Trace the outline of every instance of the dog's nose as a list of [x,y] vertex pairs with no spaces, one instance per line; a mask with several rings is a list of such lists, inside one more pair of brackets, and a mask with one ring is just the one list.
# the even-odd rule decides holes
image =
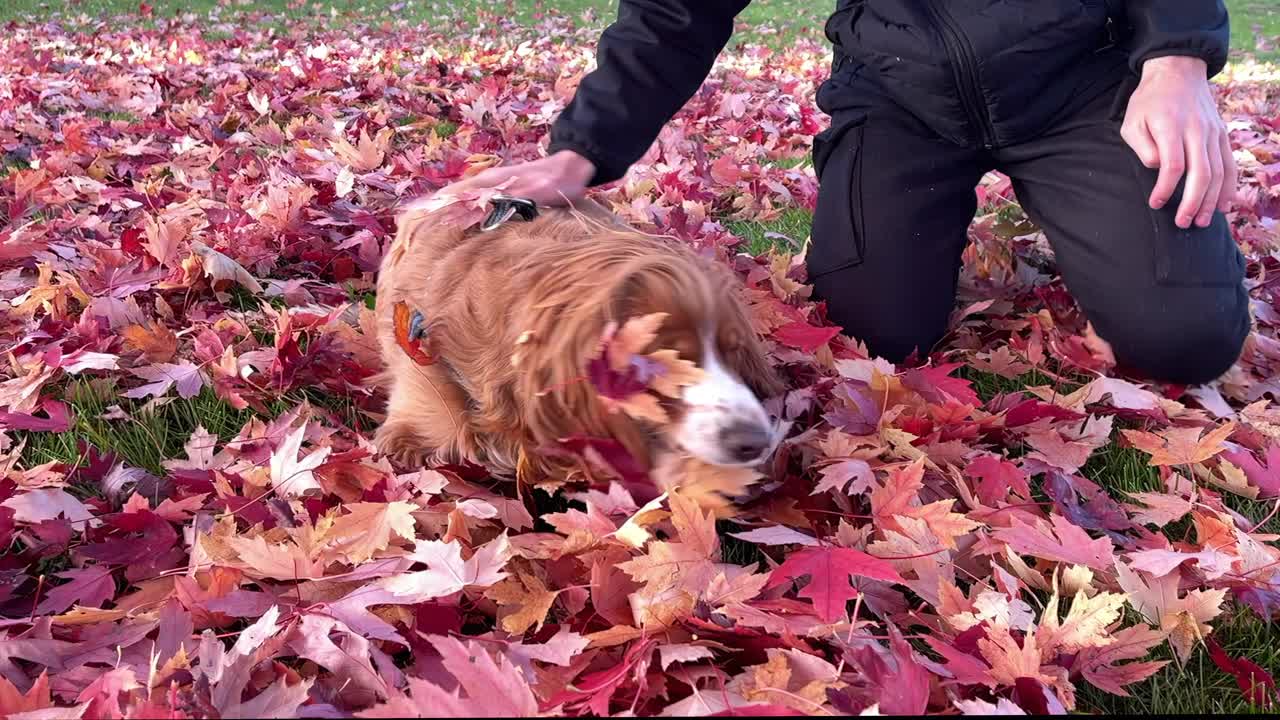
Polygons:
[[771,440],[771,436],[767,428],[751,422],[740,421],[732,424],[721,431],[720,438],[722,446],[730,457],[737,462],[747,462],[758,459],[769,447]]

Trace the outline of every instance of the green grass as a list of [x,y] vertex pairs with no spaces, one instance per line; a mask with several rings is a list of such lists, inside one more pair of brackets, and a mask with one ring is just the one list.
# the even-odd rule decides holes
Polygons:
[[794,253],[799,252],[809,235],[812,219],[808,211],[800,209],[787,209],[776,219],[766,223],[739,221],[732,221],[725,224],[728,230],[744,240],[744,250],[757,254],[765,252],[772,248],[781,248]]
[[87,116],[98,118],[108,122],[118,121],[122,121],[130,123],[137,122],[139,118],[132,113],[120,111],[112,111],[90,110],[86,112]]
[[15,171],[28,169],[30,166],[27,162],[14,155],[5,154],[0,156],[0,179]]
[[[186,458],[184,446],[198,426],[217,436],[220,445],[233,438],[255,414],[252,410],[238,410],[220,399],[208,387],[188,400],[171,395],[157,404],[123,398],[113,383],[101,380],[77,380],[61,389],[61,399],[69,405],[74,424],[71,430],[63,433],[33,432],[17,433],[29,443],[23,454],[24,461],[32,465],[56,461],[78,466],[86,461],[76,442],[82,441],[94,447],[100,453],[115,453],[121,462],[157,475],[164,475],[163,460]],[[334,420],[360,430],[369,430],[367,421],[351,399],[306,387],[269,402],[267,416],[258,416],[266,422],[306,400],[320,413],[331,413]],[[102,416],[116,405],[129,417],[123,419],[106,419]]]
[[1081,471],[1084,476],[1103,485],[1115,493],[1162,492],[1163,489],[1157,469],[1149,465],[1148,455],[1134,448],[1124,447],[1110,443],[1093,454]]
[[[220,0],[152,0],[153,18],[170,18],[176,13],[193,13],[201,15],[217,10],[223,18],[247,11],[293,19],[329,17],[335,10],[339,17],[387,19],[421,22],[432,20],[446,7],[489,8],[512,7],[514,18],[522,22],[531,22],[542,8],[551,7],[562,13],[581,18],[588,12],[597,24],[605,24],[616,14],[618,0],[516,0],[510,3],[499,0],[462,0],[452,3],[435,0],[365,0],[355,8],[349,3],[335,1],[303,2],[296,0],[254,0],[247,2]],[[835,0],[755,0],[739,16],[740,37],[779,43],[801,35],[821,42],[823,24]],[[0,8],[0,21],[50,18],[70,19],[81,16],[93,21],[120,16],[132,16],[136,22],[139,3],[135,0],[7,0]],[[1257,37],[1273,39],[1280,37],[1280,5],[1272,0],[1226,0],[1231,16],[1233,51],[1238,54],[1255,54],[1262,59],[1280,60],[1280,50],[1256,51]],[[209,29],[205,35],[211,39],[226,37],[226,29]]]
[[[1028,387],[1057,385],[1056,381],[1035,369],[1016,378],[1008,378],[992,373],[981,371],[968,366],[962,366],[955,371],[954,375],[959,378],[969,380],[974,390],[985,403],[1001,393],[1013,393],[1023,391]],[[1068,394],[1079,387],[1073,384],[1067,384],[1060,387],[1062,393]]]
[[[1130,697],[1124,698],[1105,693],[1086,683],[1078,684],[1078,709],[1083,712],[1110,715],[1133,715],[1249,714],[1274,717],[1276,713],[1252,706],[1246,701],[1232,676],[1218,669],[1203,648],[1196,650],[1184,667],[1179,667],[1167,643],[1143,659],[1173,661],[1153,677],[1128,687]],[[1246,657],[1274,674],[1280,669],[1280,643],[1275,642],[1275,628],[1261,621],[1250,611],[1227,612],[1214,623],[1215,629],[1210,636],[1231,657]]]
[[[164,474],[162,460],[187,457],[183,447],[198,426],[202,426],[224,442],[234,436],[253,415],[251,411],[238,411],[220,400],[207,389],[189,400],[175,399],[150,411],[141,409],[146,404],[119,397],[113,386],[100,382],[79,380],[65,388],[62,399],[70,405],[74,423],[72,430],[64,433],[24,433],[29,444],[23,458],[34,464],[55,461],[78,465],[84,461],[76,441],[83,441],[103,452],[116,453],[127,466],[141,468],[153,474]],[[118,405],[129,415],[129,419],[113,420],[103,419],[102,415],[113,405]]]
[[[1234,52],[1242,54],[1252,54],[1262,60],[1280,61],[1280,30],[1280,4],[1273,0],[1228,0],[1227,4],[1231,15],[1231,46]],[[1264,51],[1257,50],[1256,45],[1259,38],[1270,41],[1271,49]]]

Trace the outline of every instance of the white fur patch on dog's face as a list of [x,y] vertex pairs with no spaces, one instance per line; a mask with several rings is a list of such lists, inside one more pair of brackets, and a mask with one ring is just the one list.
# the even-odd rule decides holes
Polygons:
[[685,411],[674,432],[674,441],[698,459],[711,464],[723,466],[749,466],[757,464],[770,454],[777,445],[778,431],[761,402],[745,384],[725,367],[712,343],[706,341],[701,366],[705,379],[685,387],[682,396]]

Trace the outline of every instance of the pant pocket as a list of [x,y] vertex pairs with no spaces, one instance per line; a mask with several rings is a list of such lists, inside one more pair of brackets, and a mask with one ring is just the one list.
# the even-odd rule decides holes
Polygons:
[[1202,228],[1194,225],[1186,229],[1178,227],[1175,222],[1176,210],[1182,199],[1184,178],[1178,185],[1168,203],[1161,209],[1152,209],[1145,203],[1158,178],[1158,170],[1145,167],[1133,152],[1126,147],[1135,176],[1142,194],[1141,199],[1151,225],[1151,251],[1154,276],[1157,283],[1164,286],[1208,287],[1228,287],[1240,284],[1244,279],[1245,260],[1231,233],[1224,215],[1216,210],[1209,226]]
[[838,135],[815,139],[815,168],[819,177],[819,188],[806,263],[809,280],[825,274],[861,264],[865,254],[865,236],[863,218],[863,150],[864,124],[859,123],[839,131]]

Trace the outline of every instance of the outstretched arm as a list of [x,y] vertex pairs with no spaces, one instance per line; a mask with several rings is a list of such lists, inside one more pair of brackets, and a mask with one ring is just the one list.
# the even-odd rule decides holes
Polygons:
[[715,60],[731,35],[734,18],[750,0],[621,0],[617,21],[604,31],[597,48],[597,68],[583,79],[574,97],[552,128],[550,151],[570,149],[591,161],[597,170],[590,184],[601,184],[620,178],[649,148],[663,126],[681,109],[705,79]]
[[750,0],[620,0],[619,17],[603,34],[597,48],[597,68],[583,78],[572,100],[553,125],[548,157],[517,165],[492,168],[453,185],[453,191],[501,187],[504,193],[528,198],[542,205],[556,205],[579,199],[588,187],[616,180],[649,149],[659,132],[701,85],[731,34],[734,17]]

